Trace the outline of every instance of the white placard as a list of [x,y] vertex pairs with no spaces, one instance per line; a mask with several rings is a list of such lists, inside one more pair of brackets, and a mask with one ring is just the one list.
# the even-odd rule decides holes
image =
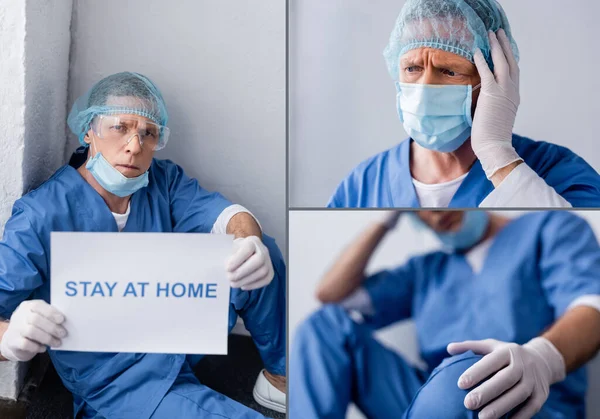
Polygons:
[[225,273],[225,262],[231,253],[233,237],[229,235],[160,233],[94,233],[52,232],[51,237],[51,303],[66,316],[65,327],[69,334],[62,342],[60,350],[108,352],[174,353],[189,354],[227,354],[228,316],[230,288]]

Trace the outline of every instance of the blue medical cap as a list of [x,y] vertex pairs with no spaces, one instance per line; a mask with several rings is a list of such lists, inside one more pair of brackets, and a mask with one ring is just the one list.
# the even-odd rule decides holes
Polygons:
[[423,47],[430,47],[453,53],[463,57],[473,62],[473,56],[477,48],[481,50],[492,71],[493,65],[488,37],[488,31],[496,32],[500,29],[504,29],[511,44],[513,52],[517,61],[519,60],[519,53],[517,45],[512,35],[506,15],[499,3],[495,0],[407,0],[398,17],[388,44],[383,53],[390,74],[395,81],[399,79],[399,60],[402,55],[411,50]]
[[72,132],[77,135],[81,144],[87,146],[83,139],[90,126],[92,119],[97,115],[132,114],[143,116],[160,125],[166,125],[168,120],[166,105],[160,92],[154,83],[146,77],[140,74],[131,72],[124,72],[111,75],[99,81],[87,92],[76,100],[71,110],[67,120],[68,125]]

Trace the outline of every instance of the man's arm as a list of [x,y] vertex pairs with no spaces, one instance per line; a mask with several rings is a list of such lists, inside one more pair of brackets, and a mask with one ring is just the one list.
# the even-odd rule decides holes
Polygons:
[[495,189],[478,205],[483,208],[488,207],[532,207],[565,208],[572,207],[571,203],[562,196],[532,169],[522,161],[511,163],[511,164],[498,170],[490,179],[494,185]]
[[226,227],[226,234],[233,234],[235,238],[242,238],[252,236],[256,236],[262,239],[262,233],[261,229],[259,225],[255,219],[250,213],[246,212],[237,212],[229,221]]
[[586,221],[568,211],[559,211],[546,214],[540,237],[541,249],[539,264],[542,285],[548,302],[556,314],[556,320],[543,334],[522,345],[490,339],[479,341],[468,341],[448,344],[448,352],[453,355],[470,350],[484,357],[465,371],[459,379],[458,386],[462,389],[474,388],[465,398],[465,406],[469,409],[482,409],[480,415],[501,416],[528,400],[519,410],[521,417],[530,417],[541,409],[547,398],[550,385],[563,380],[568,372],[577,368],[593,357],[600,347],[600,307],[597,302],[600,294],[600,249],[593,230]]
[[339,302],[353,293],[363,282],[366,278],[364,272],[371,257],[378,245],[389,230],[394,227],[400,214],[399,212],[392,212],[387,214],[384,219],[370,226],[352,243],[344,250],[323,278],[317,289],[316,295],[319,300],[324,303],[335,303]]
[[505,178],[518,166],[524,162],[521,160],[519,161],[510,163],[510,164],[497,170],[491,177],[490,180],[493,184],[495,188],[498,188]]
[[246,291],[266,286],[273,280],[275,272],[268,249],[262,241],[262,233],[260,225],[253,215],[244,208],[238,205],[234,205],[225,209],[213,227],[212,233],[217,234],[224,232],[228,234],[233,234],[235,238],[232,256],[226,261],[226,271],[232,287]]
[[15,361],[28,361],[38,353],[45,351],[47,346],[58,347],[67,333],[61,325],[64,321],[64,315],[43,300],[28,300],[43,283],[42,277],[49,275],[47,261],[47,245],[40,239],[39,230],[30,221],[25,209],[15,204],[12,215],[7,222],[4,228],[3,238],[0,242],[0,316],[5,319],[10,318],[10,322],[4,321],[0,322],[0,353],[3,359]]
[[564,316],[557,320],[542,336],[550,341],[563,356],[567,373],[577,369],[589,361],[597,354],[600,349],[600,312],[595,308],[584,306],[578,306],[566,312]]

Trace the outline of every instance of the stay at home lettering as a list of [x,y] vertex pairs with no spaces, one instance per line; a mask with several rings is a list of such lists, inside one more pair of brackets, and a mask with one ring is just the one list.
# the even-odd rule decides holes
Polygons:
[[217,283],[183,283],[179,282],[171,283],[167,282],[163,283],[159,282],[152,288],[148,282],[130,282],[126,284],[121,284],[114,282],[70,281],[66,283],[65,294],[69,297],[111,297],[144,298],[149,296],[159,298],[217,298]]

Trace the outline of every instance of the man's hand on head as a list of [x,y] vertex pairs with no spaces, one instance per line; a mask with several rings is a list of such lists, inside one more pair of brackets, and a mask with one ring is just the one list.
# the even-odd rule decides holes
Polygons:
[[[477,50],[474,56],[474,60],[481,78],[481,91],[478,98],[472,128],[471,145],[485,172],[488,179],[492,180],[498,171],[511,165],[510,171],[515,168],[514,162],[523,161],[512,146],[512,132],[520,102],[519,85],[519,67],[512,51],[510,42],[505,32],[501,29],[497,34],[492,32],[488,34],[495,71],[491,71],[481,51]],[[509,174],[503,173],[502,180]]]

